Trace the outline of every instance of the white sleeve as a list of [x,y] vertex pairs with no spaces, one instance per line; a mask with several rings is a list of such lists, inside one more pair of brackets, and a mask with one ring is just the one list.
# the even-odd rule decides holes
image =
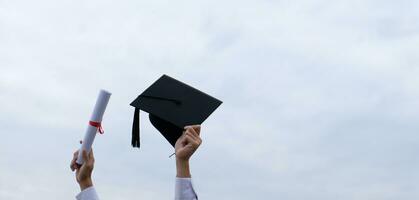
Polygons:
[[175,200],[198,200],[198,198],[193,188],[191,178],[176,178],[175,189]]
[[79,193],[76,197],[77,200],[99,200],[98,196],[94,187],[92,186],[90,187],[85,189]]

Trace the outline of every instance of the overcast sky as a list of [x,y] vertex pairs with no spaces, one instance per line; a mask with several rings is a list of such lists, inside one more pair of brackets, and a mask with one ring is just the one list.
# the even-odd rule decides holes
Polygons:
[[316,200],[380,200],[419,199],[419,0],[371,0],[331,1],[327,0],[277,1],[270,0],[242,1],[80,0],[0,0],[0,200],[43,200],[74,199],[79,189],[69,165],[73,152],[79,148],[78,141],[82,138],[99,90],[103,88],[113,93],[104,117],[105,134],[97,137],[94,146],[96,162],[93,179],[102,200],[146,199],[161,200],[173,199],[175,170],[174,158],[167,158],[174,150],[146,120],[146,114],[142,113],[142,145],[141,150],[130,148],[133,108],[128,104],[164,73],[208,93],[224,102],[204,123],[202,129],[203,143],[191,162],[193,180],[200,199],[223,200],[239,199],[243,200],[266,199],[291,200],[309,199]]

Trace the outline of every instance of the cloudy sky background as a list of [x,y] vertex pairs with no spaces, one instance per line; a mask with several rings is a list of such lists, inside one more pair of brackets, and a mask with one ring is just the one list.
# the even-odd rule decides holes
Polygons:
[[15,200],[31,199],[40,200],[73,199],[78,192],[78,187],[69,166],[73,151],[79,147],[78,141],[82,138],[99,89],[104,88],[113,93],[104,118],[105,135],[97,137],[94,146],[96,161],[94,183],[102,199],[149,199],[164,200],[173,198],[175,170],[174,159],[166,158],[174,151],[142,115],[142,146],[140,150],[130,148],[130,136],[133,110],[128,104],[149,85],[164,73],[179,79],[224,101],[223,105],[203,124],[202,135],[204,143],[191,162],[195,187],[201,199],[274,199],[353,200],[419,199],[419,77],[419,1],[410,0],[292,1],[210,1],[58,0],[0,0],[0,199]]

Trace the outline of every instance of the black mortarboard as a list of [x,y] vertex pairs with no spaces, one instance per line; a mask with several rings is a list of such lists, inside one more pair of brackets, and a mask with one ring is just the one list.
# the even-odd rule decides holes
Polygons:
[[140,147],[139,129],[139,111],[142,110],[149,113],[149,119],[153,126],[167,139],[170,144],[174,147],[177,140],[182,134],[185,126],[189,125],[202,124],[217,107],[221,105],[221,101],[202,92],[188,85],[166,75],[163,75],[132,102],[130,105],[135,107],[134,117],[132,131],[132,147]]

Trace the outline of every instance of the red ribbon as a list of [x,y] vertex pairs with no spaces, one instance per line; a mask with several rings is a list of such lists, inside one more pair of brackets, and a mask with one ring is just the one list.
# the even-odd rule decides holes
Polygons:
[[103,135],[104,131],[102,127],[101,122],[99,122],[89,121],[89,125],[94,126],[92,127],[97,127],[98,130],[101,135],[102,133]]

